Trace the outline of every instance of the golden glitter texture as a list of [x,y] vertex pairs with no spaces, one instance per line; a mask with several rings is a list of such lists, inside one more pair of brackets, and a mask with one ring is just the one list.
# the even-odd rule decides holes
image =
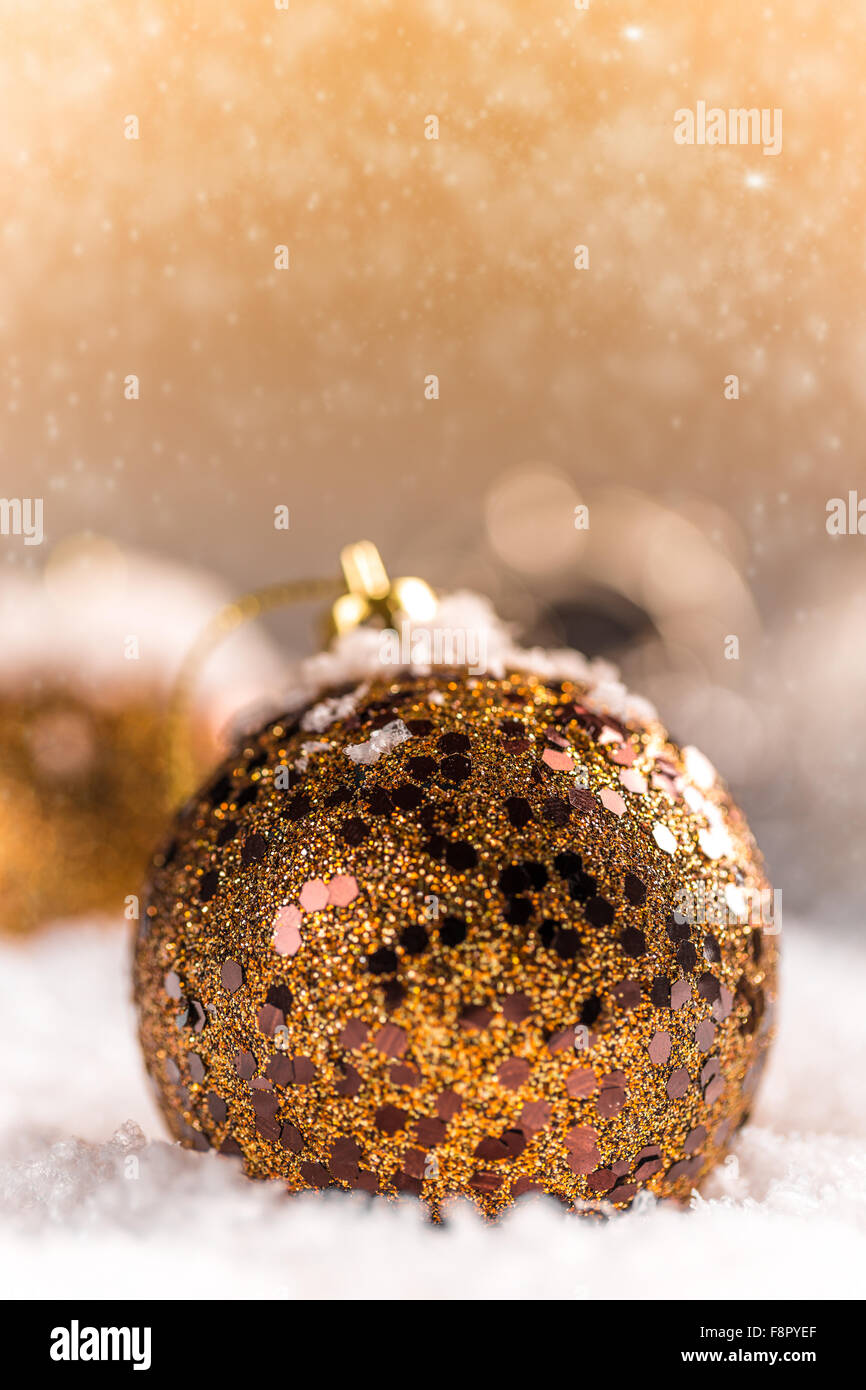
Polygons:
[[705,758],[674,746],[658,723],[627,727],[599,707],[584,687],[515,673],[503,679],[440,671],[428,676],[385,673],[357,691],[329,691],[315,707],[270,723],[226,762],[213,782],[185,805],[168,846],[155,857],[135,949],[134,976],[144,1055],[170,1129],[185,1144],[239,1156],[249,1176],[280,1178],[291,1190],[334,1185],[388,1195],[416,1193],[438,1214],[450,1196],[468,1196],[491,1217],[525,1192],[546,1192],[578,1207],[627,1206],[643,1191],[683,1200],[718,1160],[749,1109],[771,1036],[778,940],[757,904],[768,887],[751,833]]

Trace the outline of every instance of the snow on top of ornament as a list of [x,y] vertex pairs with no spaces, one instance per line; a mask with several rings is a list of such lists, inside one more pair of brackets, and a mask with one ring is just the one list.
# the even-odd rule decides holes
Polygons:
[[[633,723],[648,725],[658,717],[650,701],[630,693],[619,678],[618,668],[603,659],[589,659],[574,649],[523,648],[514,641],[512,627],[498,618],[489,599],[467,590],[441,597],[434,620],[403,621],[398,629],[379,630],[361,625],[337,637],[330,649],[301,662],[293,687],[300,703],[306,703],[324,688],[353,681],[361,682],[383,675],[388,668],[424,675],[439,667],[465,666],[475,675],[504,676],[509,670],[534,673],[543,679],[575,681],[587,685],[586,706]],[[357,692],[345,698],[357,699]]]
[[[109,706],[132,689],[168,695],[184,658],[205,626],[233,596],[209,574],[142,552],[121,549],[108,539],[89,537],[59,544],[41,573],[5,576],[0,591],[0,650],[4,651],[0,684],[9,691],[54,681],[92,701]],[[196,683],[196,700],[219,727],[244,705],[271,695],[285,677],[285,665],[262,630],[247,625],[220,646],[205,664]]]

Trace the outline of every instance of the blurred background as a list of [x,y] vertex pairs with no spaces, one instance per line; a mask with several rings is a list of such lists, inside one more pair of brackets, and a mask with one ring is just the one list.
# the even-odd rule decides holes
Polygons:
[[[304,0],[98,4],[0,0],[3,200],[0,311],[0,493],[44,500],[44,544],[0,535],[0,578],[37,577],[56,548],[103,544],[208,571],[232,593],[284,578],[336,573],[340,546],[363,535],[377,541],[391,572],[488,593],[527,641],[571,645],[618,661],[629,684],[654,700],[676,739],[703,747],[744,804],[788,913],[811,914],[823,929],[857,928],[862,874],[866,536],[827,534],[827,500],[866,488],[866,319],[863,312],[866,142],[866,6],[860,3],[658,0],[653,5],[564,0]],[[783,150],[767,157],[760,146],[680,146],[673,140],[674,112],[697,103],[782,110]],[[272,618],[270,631],[289,656],[312,650],[316,615],[305,610]]]

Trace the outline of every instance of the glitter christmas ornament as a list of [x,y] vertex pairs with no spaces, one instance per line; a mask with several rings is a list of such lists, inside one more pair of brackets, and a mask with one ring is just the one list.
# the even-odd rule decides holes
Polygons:
[[[221,608],[226,598],[212,580],[147,556],[119,551],[111,542],[88,536],[67,542],[55,551],[41,574],[6,578],[0,602],[0,642],[4,656],[0,690],[0,931],[22,934],[42,923],[87,912],[135,916],[143,869],[165,822],[170,795],[166,750],[170,731],[168,700],[184,652],[208,615]],[[262,692],[279,671],[278,658],[260,634],[245,632],[240,678],[224,661],[195,696],[196,730],[188,753],[200,776],[225,753],[224,726],[234,710]]]
[[[479,599],[461,595],[441,603],[432,624],[407,624],[412,659],[398,668],[384,663],[394,644],[368,629],[352,630],[300,672],[305,701],[249,737],[185,806],[153,865],[135,949],[135,990],[145,1059],[169,1128],[183,1144],[236,1157],[250,1176],[281,1179],[291,1191],[332,1187],[423,1198],[435,1213],[461,1195],[492,1216],[526,1193],[547,1193],[580,1208],[627,1207],[644,1193],[684,1200],[718,1161],[749,1112],[773,1032],[777,942],[761,860],[746,823],[704,756],[673,744],[649,706],[626,692],[609,667],[571,653],[520,652]],[[480,670],[429,663],[437,633],[483,653]]]

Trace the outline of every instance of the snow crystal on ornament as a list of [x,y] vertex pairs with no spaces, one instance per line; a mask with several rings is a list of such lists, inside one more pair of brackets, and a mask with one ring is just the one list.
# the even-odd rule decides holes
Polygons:
[[366,684],[361,684],[353,691],[341,697],[328,698],[319,702],[304,715],[301,724],[303,730],[318,733],[322,733],[336,722],[350,716],[354,711],[359,699],[366,690]]
[[348,746],[345,750],[346,756],[355,763],[368,765],[377,762],[380,757],[411,737],[408,729],[402,720],[396,719],[380,729],[373,731],[369,740],[361,743]]

